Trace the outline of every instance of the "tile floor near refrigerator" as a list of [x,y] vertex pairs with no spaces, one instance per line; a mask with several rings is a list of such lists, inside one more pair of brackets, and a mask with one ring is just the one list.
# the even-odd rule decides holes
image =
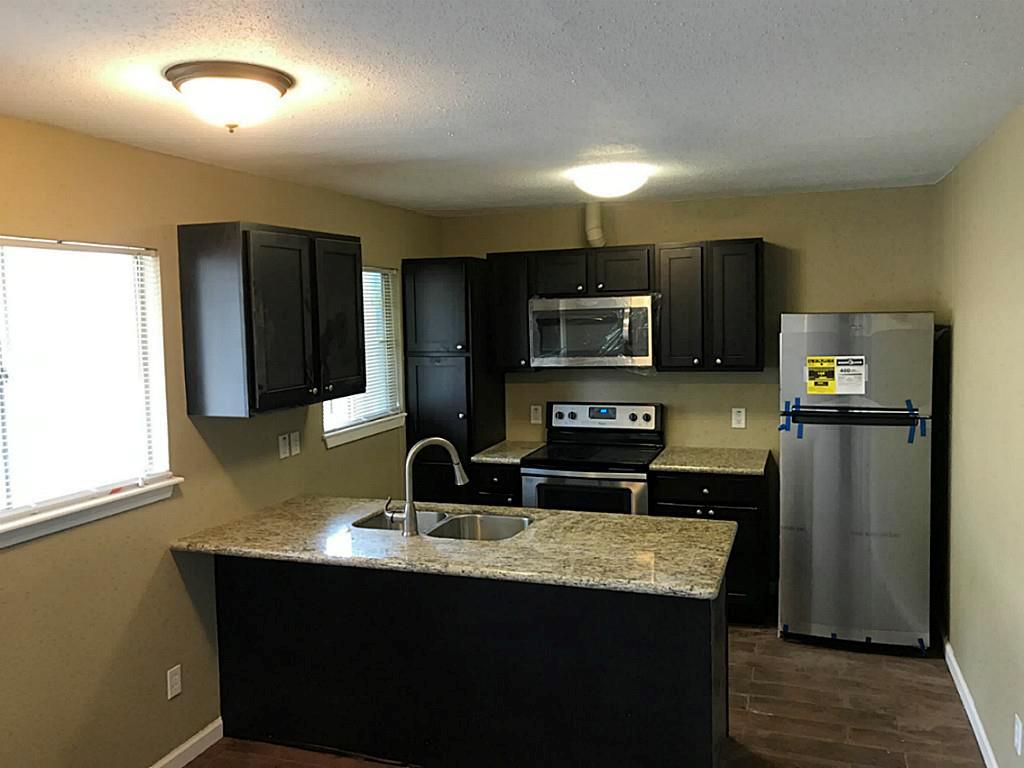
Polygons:
[[[983,768],[984,764],[944,660],[840,651],[780,641],[772,629],[734,628],[730,629],[730,734],[724,768]],[[226,738],[190,764],[190,768],[378,768],[392,763],[373,762]]]

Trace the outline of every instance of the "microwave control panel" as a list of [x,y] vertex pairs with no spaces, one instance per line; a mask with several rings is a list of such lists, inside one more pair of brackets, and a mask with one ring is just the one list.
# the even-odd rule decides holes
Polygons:
[[548,404],[548,426],[558,428],[579,428],[622,429],[645,431],[652,431],[660,429],[659,406],[655,404],[611,403],[561,403],[553,402]]

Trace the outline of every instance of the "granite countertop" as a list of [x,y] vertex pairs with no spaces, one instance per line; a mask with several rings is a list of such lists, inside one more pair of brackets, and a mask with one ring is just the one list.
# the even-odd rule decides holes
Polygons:
[[770,453],[769,449],[680,447],[667,447],[650,465],[649,470],[653,472],[680,472],[743,475],[763,475]]
[[472,463],[491,464],[519,465],[522,458],[545,445],[543,441],[510,441],[506,440],[496,444],[478,453],[471,458]]
[[354,528],[352,524],[383,509],[384,500],[301,496],[248,517],[180,539],[171,545],[177,551],[526,582],[713,600],[719,593],[737,526],[732,522],[531,509],[421,503],[418,508],[456,513],[527,514],[534,522],[520,534],[502,541],[464,541],[420,536],[404,538],[400,531]]

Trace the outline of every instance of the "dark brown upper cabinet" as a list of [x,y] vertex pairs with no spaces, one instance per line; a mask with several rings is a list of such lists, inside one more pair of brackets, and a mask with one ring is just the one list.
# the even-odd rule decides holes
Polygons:
[[644,293],[651,291],[651,266],[652,246],[627,246],[625,247],[608,247],[589,251],[589,285],[591,294]]
[[560,296],[585,295],[587,291],[587,249],[571,249],[571,250],[530,252],[529,257],[529,273],[532,281],[531,294],[542,296]]
[[702,368],[704,364],[703,287],[704,252],[706,247],[702,244],[688,245],[666,245],[658,247],[657,262],[658,279],[662,296],[660,312],[658,360],[660,368]]
[[665,244],[657,247],[657,284],[662,295],[659,322],[658,368],[663,369],[731,370],[762,370],[764,365],[763,241],[759,238],[682,244]]
[[705,273],[707,333],[710,368],[736,370],[760,370],[764,368],[763,355],[764,311],[763,300],[763,241],[748,239],[710,242],[708,252],[710,267]]
[[529,252],[530,293],[537,296],[554,297],[645,293],[651,290],[651,259],[654,248],[650,245],[638,245],[552,251]]
[[180,225],[178,235],[187,402],[189,415],[247,417],[265,411],[308,404],[365,391],[360,243],[359,238],[242,222]]
[[530,293],[528,274],[528,253],[494,253],[487,256],[490,320],[490,342],[491,362],[496,371],[530,370],[528,304]]
[[403,260],[403,279],[405,338],[406,351],[411,354],[425,353],[466,354],[468,349],[467,302],[467,287],[466,264],[460,259]]

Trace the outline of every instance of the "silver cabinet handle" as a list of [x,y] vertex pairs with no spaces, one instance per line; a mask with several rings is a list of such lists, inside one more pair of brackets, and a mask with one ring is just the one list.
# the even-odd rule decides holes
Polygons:
[[584,285],[580,284],[576,286],[576,290],[581,293],[584,289]]
[[604,287],[604,283],[598,283],[596,287],[598,290],[602,290]]
[[722,363],[722,359],[720,358],[716,358],[715,360],[715,364],[717,365],[721,365]]
[[520,365],[521,366],[526,366],[527,362],[524,358],[519,361]]
[[697,509],[696,512],[697,515],[702,515],[703,513],[704,512],[700,509]]
[[325,388],[327,391],[332,392],[333,392],[334,388],[334,385],[332,384],[328,384]]
[[313,387],[309,389],[309,393],[315,395],[318,393],[318,388],[314,386],[315,387]]
[[455,349],[461,351],[464,347],[464,345],[462,344],[456,344],[455,347]]
[[694,365],[698,365],[700,364],[700,360],[698,357],[694,357],[692,361]]
[[499,478],[497,477],[492,477],[492,481],[493,483],[497,483],[499,482]]
[[715,513],[713,509],[709,509],[708,511],[708,515],[710,516],[714,516]]
[[709,488],[706,487],[701,489],[703,490],[701,491],[703,495],[708,495],[711,493],[710,492]]
[[465,413],[461,412],[460,411],[457,415],[458,419],[463,420],[467,417],[466,416]]

